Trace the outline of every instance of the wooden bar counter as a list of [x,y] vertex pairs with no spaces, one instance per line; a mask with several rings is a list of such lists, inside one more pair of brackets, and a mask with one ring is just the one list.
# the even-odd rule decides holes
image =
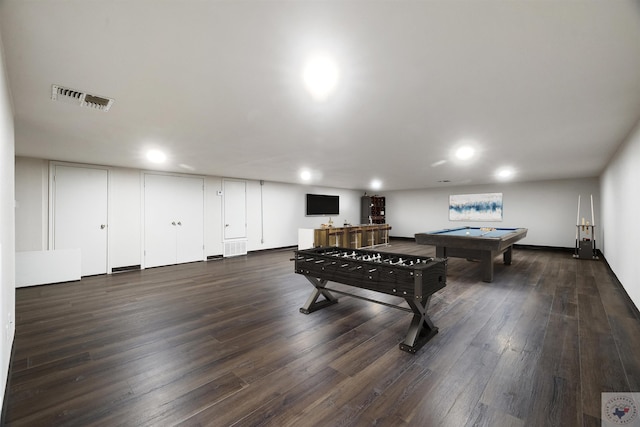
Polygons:
[[372,247],[382,245],[388,245],[389,239],[389,232],[392,228],[387,224],[366,224],[360,225],[334,227],[326,227],[314,229],[314,247],[321,247],[336,246],[344,248],[351,248],[356,249],[366,247]]

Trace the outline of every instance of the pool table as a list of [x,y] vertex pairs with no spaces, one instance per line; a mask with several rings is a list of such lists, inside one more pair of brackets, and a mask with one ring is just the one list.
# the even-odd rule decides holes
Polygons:
[[416,243],[419,244],[436,246],[436,258],[454,257],[479,260],[481,264],[482,280],[489,283],[493,280],[493,260],[497,255],[503,254],[503,264],[511,265],[512,247],[514,243],[526,237],[528,229],[522,228],[462,227],[457,228],[418,233],[415,234]]

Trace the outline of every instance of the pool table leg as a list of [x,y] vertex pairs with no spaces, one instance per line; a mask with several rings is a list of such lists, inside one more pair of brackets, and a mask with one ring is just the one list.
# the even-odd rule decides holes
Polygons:
[[495,253],[490,250],[485,250],[481,252],[481,258],[482,280],[485,282],[492,282],[493,278],[493,270],[494,272],[493,260]]
[[507,250],[503,253],[503,261],[505,265],[510,265],[512,260],[512,246],[509,246]]

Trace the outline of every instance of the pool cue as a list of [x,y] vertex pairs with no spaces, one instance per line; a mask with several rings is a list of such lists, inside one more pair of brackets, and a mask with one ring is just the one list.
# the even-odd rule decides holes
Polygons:
[[576,257],[578,256],[579,238],[579,229],[580,223],[579,219],[580,215],[580,198],[581,196],[579,194],[578,201],[577,211],[576,230],[575,247],[574,256]]

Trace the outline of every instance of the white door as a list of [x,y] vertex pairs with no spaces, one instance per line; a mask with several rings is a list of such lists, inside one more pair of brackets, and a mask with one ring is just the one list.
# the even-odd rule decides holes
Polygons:
[[200,178],[192,178],[181,178],[177,183],[179,187],[175,204],[176,208],[177,230],[177,263],[198,261],[204,259],[204,180]]
[[171,195],[174,191],[173,186],[173,177],[161,175],[144,174],[144,267],[153,267],[172,264],[176,263],[177,256],[176,237],[176,220],[173,212],[174,204]]
[[70,249],[81,248],[81,275],[84,276],[107,273],[108,235],[107,230],[108,220],[108,171],[104,169],[97,169],[85,167],[54,165],[53,180],[53,239],[52,249]]
[[204,256],[204,179],[198,178],[148,174],[144,175],[144,261],[145,267],[151,267],[203,260]]
[[224,198],[224,240],[246,238],[246,181],[224,180],[224,188],[223,192]]

